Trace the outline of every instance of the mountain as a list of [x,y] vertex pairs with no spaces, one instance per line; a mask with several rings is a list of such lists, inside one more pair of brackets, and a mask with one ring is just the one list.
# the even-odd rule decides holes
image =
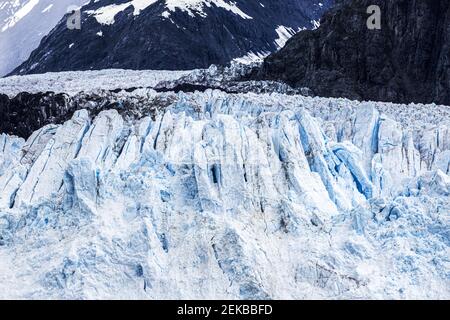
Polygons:
[[[115,104],[109,101],[109,97],[118,92],[132,92],[137,90],[150,89],[160,92],[185,92],[204,91],[208,89],[219,89],[224,92],[233,93],[280,93],[292,95],[305,92],[297,91],[282,82],[268,81],[240,81],[241,75],[252,70],[252,66],[234,63],[229,66],[217,66],[213,65],[207,69],[197,69],[193,71],[143,71],[112,69],[97,71],[74,71],[40,74],[0,78],[0,112],[3,116],[0,120],[0,132],[27,138],[35,131],[49,124],[59,124],[71,118],[72,114],[91,99],[107,108]],[[133,109],[127,102],[123,102],[123,107]]]
[[[352,1],[339,1],[334,9],[323,17],[320,28],[313,31],[305,31],[298,34],[289,41],[283,49],[267,58],[261,68],[254,73],[253,77],[257,79],[278,79],[299,87],[305,86],[311,88],[317,95],[379,101],[435,103],[450,105],[450,2],[445,0],[354,0]],[[368,18],[367,9],[370,5],[378,5],[381,10],[381,30],[368,30],[366,23]]]
[[67,12],[69,6],[85,4],[86,0],[0,0],[0,76],[5,75],[27,59],[32,51],[39,45],[40,41],[58,22]]
[[305,28],[314,28],[324,11],[331,6],[333,0],[268,0],[254,1],[240,0],[234,1],[220,0],[97,0],[82,7],[81,30],[69,30],[66,26],[66,17],[46,36],[28,60],[14,70],[13,74],[41,73],[51,71],[102,69],[109,68],[174,70],[204,68],[212,64],[225,64],[234,59],[245,61],[258,59],[280,48],[295,32]]
[[[11,116],[25,108],[55,117],[55,121],[40,127],[25,139],[0,133],[0,298],[41,299],[425,299],[448,299],[450,295],[448,262],[450,195],[450,108],[445,106],[403,105],[279,94],[232,94],[217,90],[173,93],[142,88],[129,91],[108,91],[115,79],[109,81],[104,71],[78,72],[70,82],[70,88],[80,88],[80,92],[68,94],[35,93],[19,96],[7,111]],[[134,76],[161,79],[162,72],[123,71],[117,75],[125,89],[134,85]],[[54,74],[25,76],[31,89],[50,82]],[[3,79],[2,93],[10,93],[6,82],[15,87],[18,79],[11,77]],[[91,83],[103,83],[104,87],[90,93]],[[64,118],[53,112],[55,105],[70,107],[56,109]]]

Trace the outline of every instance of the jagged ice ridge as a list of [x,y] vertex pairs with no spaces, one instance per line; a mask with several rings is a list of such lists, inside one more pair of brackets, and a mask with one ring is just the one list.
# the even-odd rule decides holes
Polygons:
[[139,99],[133,116],[126,116],[119,107],[95,114],[95,101],[89,110],[78,110],[65,124],[44,126],[26,140],[4,134],[0,136],[0,298],[141,298],[146,299],[209,298],[261,299],[344,298],[449,298],[450,126],[450,110],[447,106],[401,105],[273,94],[227,94],[217,90],[189,93],[158,93],[150,89],[140,89],[133,92],[114,93],[117,102]]

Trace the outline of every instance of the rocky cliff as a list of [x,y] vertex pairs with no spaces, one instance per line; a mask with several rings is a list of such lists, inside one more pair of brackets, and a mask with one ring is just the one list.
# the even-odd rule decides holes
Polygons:
[[206,68],[213,64],[225,64],[236,58],[246,61],[264,56],[278,49],[290,37],[296,32],[304,28],[313,29],[324,11],[331,6],[333,0],[262,0],[258,1],[200,0],[181,1],[165,0],[98,0],[85,5],[81,11],[81,29],[69,30],[66,25],[67,16],[46,36],[28,60],[14,70],[13,74],[43,73],[50,71],[84,70],[114,68],[141,70],[145,69],[172,70],[189,70],[197,68]]
[[[304,31],[293,37],[284,48],[268,57],[261,68],[254,73],[253,77],[261,79],[281,79],[294,86],[311,88],[318,96],[345,97],[357,99],[399,102],[414,102],[450,104],[450,2],[445,0],[353,0],[351,1],[339,1],[335,8],[323,17],[320,28],[313,31]],[[381,10],[381,29],[369,30],[367,24],[368,17],[367,8],[371,5],[378,5]]]

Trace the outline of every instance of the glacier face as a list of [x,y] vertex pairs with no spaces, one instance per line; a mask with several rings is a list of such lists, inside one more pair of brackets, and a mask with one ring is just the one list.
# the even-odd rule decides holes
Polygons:
[[[0,298],[33,298],[230,299],[362,299],[450,298],[449,252],[450,230],[450,108],[443,106],[401,105],[273,94],[228,94],[216,90],[188,93],[158,93],[150,89],[140,89],[131,93],[123,91],[115,94],[116,108],[97,112],[93,101],[90,110],[80,109],[65,124],[44,126],[26,140],[2,134],[0,140]],[[132,116],[121,109],[124,101],[133,101],[138,97],[145,102],[136,106]]]
[[56,26],[58,22],[68,11],[70,7],[83,5],[88,0],[0,0],[0,76],[5,75],[27,59],[28,59],[32,51],[38,46],[40,42],[49,31]]

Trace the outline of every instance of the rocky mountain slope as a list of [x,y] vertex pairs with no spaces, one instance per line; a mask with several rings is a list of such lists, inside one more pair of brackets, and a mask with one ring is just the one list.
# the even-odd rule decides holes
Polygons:
[[[448,299],[450,295],[449,279],[450,145],[450,108],[445,106],[402,105],[268,93],[231,94],[216,90],[173,93],[144,88],[128,91],[80,92],[70,96],[76,107],[67,111],[65,120],[41,127],[25,139],[2,133],[0,137],[0,298],[55,298],[78,299],[90,298],[165,299],[309,299],[313,298],[336,299]],[[95,73],[91,72],[84,78],[78,74],[79,87],[95,80]]]
[[[283,49],[267,58],[262,68],[255,72],[254,77],[258,79],[281,79],[294,86],[307,86],[320,96],[345,97],[362,100],[371,100],[407,103],[408,102],[437,103],[450,105],[450,2],[446,0],[355,0],[351,1],[341,0],[331,12],[323,17],[320,29],[302,32],[291,39]],[[378,5],[381,9],[381,30],[368,30],[366,23],[368,18],[367,9],[370,5]]]
[[58,22],[67,12],[68,6],[75,6],[84,4],[87,0],[0,0],[0,77],[10,72],[29,57],[31,52],[38,47],[40,41]]
[[91,2],[82,8],[82,17],[81,30],[68,30],[64,18],[41,43],[26,62],[14,70],[13,74],[41,73],[51,71],[100,69],[111,68],[137,69],[182,70],[208,67],[212,64],[225,64],[234,59],[249,61],[260,58],[278,49],[298,30],[317,26],[317,22],[325,10],[331,6],[333,0],[263,0],[259,1],[199,0],[100,0]]

